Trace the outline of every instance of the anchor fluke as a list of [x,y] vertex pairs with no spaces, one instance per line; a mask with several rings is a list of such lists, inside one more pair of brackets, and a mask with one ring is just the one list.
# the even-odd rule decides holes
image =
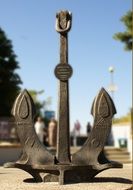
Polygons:
[[36,111],[35,110],[34,102],[33,101],[30,95],[26,89],[24,89],[18,96],[15,101],[12,109],[11,113],[15,118],[22,119],[22,120],[25,119],[30,119],[32,121],[34,119]]
[[94,117],[94,122],[92,130],[86,141],[81,149],[76,153],[72,155],[72,162],[76,164],[82,163],[83,164],[93,165],[98,163],[98,157],[103,149],[108,136],[110,132],[112,122],[112,118],[116,111],[115,107],[111,98],[104,88],[101,88],[100,92],[98,94],[94,100],[92,106],[91,112]]
[[116,109],[114,104],[110,96],[104,88],[101,88],[101,89],[96,97],[93,102],[91,110],[91,114],[95,117],[97,115],[99,115],[104,118],[111,117],[115,114],[116,114]]
[[4,166],[13,167],[15,167],[20,168],[26,171],[32,175],[35,179],[40,181],[42,179],[41,178],[38,172],[34,172],[34,171],[31,167],[31,165],[44,165],[48,164],[50,165],[54,164],[55,157],[54,159],[54,157],[39,140],[36,134],[34,127],[34,126],[35,106],[31,97],[27,90],[23,90],[17,97],[12,109],[12,113],[15,118],[16,123],[16,127],[20,142],[23,148],[23,152],[19,160],[13,163],[8,163]]

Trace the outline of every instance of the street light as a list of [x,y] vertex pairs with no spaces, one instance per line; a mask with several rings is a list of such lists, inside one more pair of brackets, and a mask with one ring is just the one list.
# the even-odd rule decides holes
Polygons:
[[110,84],[108,88],[108,90],[111,92],[111,96],[114,101],[114,93],[117,89],[117,87],[114,83],[114,67],[112,66],[110,66],[108,70],[109,70],[110,74]]
[[[108,69],[110,73],[110,84],[108,88],[109,92],[110,91],[113,102],[114,100],[114,93],[117,89],[117,87],[114,83],[114,67],[112,66],[111,65]],[[108,144],[110,145],[114,145],[114,142],[112,130],[111,129],[108,139]]]

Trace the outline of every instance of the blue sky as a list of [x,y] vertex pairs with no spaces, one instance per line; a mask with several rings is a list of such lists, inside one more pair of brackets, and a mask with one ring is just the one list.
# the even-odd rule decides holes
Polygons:
[[90,111],[93,99],[97,94],[101,87],[108,88],[110,81],[110,74],[108,70],[110,65],[114,66],[114,81],[118,88],[114,95],[114,99],[117,111],[116,117],[126,114],[131,106],[131,53],[123,51],[123,44],[114,40],[112,36],[117,32],[125,30],[124,25],[120,22],[120,18],[131,8],[131,1],[113,0],[109,1],[105,0],[97,1],[99,0],[44,0],[0,0],[0,5],[1,9],[0,14],[0,26],[7,34],[8,38],[12,40],[15,52],[21,68],[18,72],[23,82],[22,88],[40,90],[44,89],[45,93],[40,98],[40,100],[46,99],[48,96],[52,96],[52,102],[51,109],[57,110],[58,86],[58,82],[53,73],[55,67],[59,62],[59,35],[55,30],[55,16],[56,12],[62,9],[71,11],[73,15],[72,25],[72,29],[69,33],[69,62],[73,68],[74,72],[72,77],[70,80],[70,108],[71,128],[73,128],[73,124],[76,119],[78,119],[82,126],[82,131],[85,131],[87,121],[92,121],[92,116],[90,115]]

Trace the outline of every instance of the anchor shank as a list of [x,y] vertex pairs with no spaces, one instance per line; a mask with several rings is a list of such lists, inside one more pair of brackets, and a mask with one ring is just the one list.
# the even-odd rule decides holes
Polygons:
[[57,158],[60,164],[61,163],[66,164],[70,162],[70,151],[69,128],[69,95],[68,86],[68,82],[66,82],[60,81],[59,98],[59,102],[58,123],[57,140]]
[[[60,81],[59,88],[59,99],[58,122],[57,140],[57,158],[59,162],[60,163],[64,163],[66,164],[70,162],[70,148],[69,131],[69,88],[68,80],[66,81]],[[67,33],[63,34],[60,34],[60,63],[63,64],[67,64],[68,62],[68,44]]]
[[70,146],[69,123],[69,84],[68,80],[72,73],[72,70],[69,64],[68,63],[68,36],[67,34],[70,29],[71,17],[70,13],[66,11],[61,11],[61,12],[57,14],[56,30],[60,33],[60,63],[57,67],[55,72],[57,77],[59,80],[59,98],[58,117],[58,121],[57,140],[57,161],[61,164],[69,164],[70,162]]
[[67,64],[68,62],[68,37],[67,33],[63,34],[60,34],[60,63],[63,64]]

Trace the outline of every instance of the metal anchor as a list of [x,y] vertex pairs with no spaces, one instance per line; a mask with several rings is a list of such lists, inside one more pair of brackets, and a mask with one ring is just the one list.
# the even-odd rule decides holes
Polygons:
[[57,181],[62,185],[66,183],[81,182],[85,182],[90,180],[96,176],[100,172],[107,169],[112,168],[122,168],[122,164],[114,161],[110,161],[105,157],[104,152],[104,145],[109,134],[111,128],[113,115],[116,113],[116,110],[113,102],[111,98],[104,88],[102,88],[95,99],[93,103],[91,112],[94,118],[94,125],[92,130],[86,141],[81,149],[77,152],[72,155],[70,154],[69,115],[69,84],[68,80],[72,74],[72,67],[68,63],[68,37],[67,33],[70,31],[72,22],[72,14],[67,11],[62,11],[56,14],[56,29],[59,34],[60,32],[60,63],[56,66],[55,70],[55,74],[59,81],[59,97],[58,120],[57,143],[57,152],[55,156],[50,153],[45,146],[41,144],[35,132],[33,124],[33,120],[35,115],[35,109],[34,104],[32,99],[26,90],[20,93],[15,102],[12,111],[12,113],[15,118],[17,126],[17,131],[21,144],[23,148],[23,152],[21,157],[18,161],[10,163],[6,163],[4,167],[15,167],[24,170],[32,175],[36,182]]

